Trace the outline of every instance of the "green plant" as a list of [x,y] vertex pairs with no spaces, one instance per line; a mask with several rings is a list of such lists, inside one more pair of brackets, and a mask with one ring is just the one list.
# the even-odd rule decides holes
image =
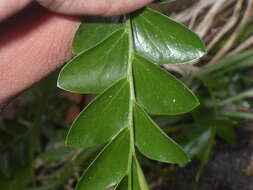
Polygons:
[[156,124],[148,114],[155,115],[176,115],[189,112],[199,105],[197,98],[186,86],[172,75],[160,68],[158,64],[178,64],[188,62],[200,58],[205,52],[205,48],[198,36],[182,25],[151,9],[146,8],[134,13],[111,19],[110,22],[85,22],[80,25],[73,43],[73,49],[77,56],[66,65],[59,74],[58,85],[62,89],[76,93],[89,94],[95,94],[100,93],[80,114],[71,127],[66,142],[68,146],[86,148],[103,145],[103,149],[82,176],[77,186],[77,190],[86,189],[103,190],[110,187],[114,187],[118,190],[125,189],[144,190],[148,188],[137,159],[136,146],[142,154],[151,159],[163,162],[183,164],[188,162],[190,158],[177,143],[167,136]]
[[[253,55],[252,49],[223,59],[214,64],[206,65],[198,71],[191,75],[194,79],[187,83],[191,86],[199,86],[195,91],[201,103],[201,105],[191,113],[183,116],[178,117],[174,120],[169,118],[163,118],[165,123],[158,119],[166,133],[170,135],[176,134],[176,140],[192,158],[195,157],[200,160],[200,166],[194,182],[198,182],[204,168],[207,163],[213,154],[214,147],[217,142],[223,141],[232,144],[236,143],[237,137],[236,133],[238,129],[247,128],[245,124],[245,120],[252,120],[253,116],[250,110],[251,109],[252,87],[252,80],[249,80],[251,74],[249,68],[251,68],[253,64],[251,60]],[[183,80],[189,80],[187,77]]]
[[[252,65],[253,51],[251,49],[242,53],[227,57],[214,64],[205,65],[189,75],[184,75],[180,78],[193,90],[201,103],[199,107],[189,114],[163,115],[152,114],[144,107],[145,112],[150,113],[151,117],[165,133],[171,137],[189,154],[192,159],[196,158],[200,160],[200,168],[194,181],[194,176],[187,174],[189,167],[197,167],[194,163],[187,167],[182,168],[168,166],[151,161],[140,154],[137,146],[133,162],[127,169],[131,176],[124,177],[117,188],[122,189],[128,186],[128,180],[132,180],[133,189],[139,189],[137,179],[143,181],[142,189],[147,189],[143,175],[138,161],[144,167],[150,182],[158,184],[157,179],[178,185],[185,189],[197,189],[200,184],[197,183],[202,170],[215,151],[214,147],[220,146],[224,141],[230,143],[236,143],[237,131],[242,132],[247,126],[245,120],[253,120],[253,115],[251,111],[252,86],[253,82],[250,69]],[[12,120],[0,117],[0,161],[0,187],[7,190],[23,189],[28,190],[41,190],[72,189],[80,173],[87,169],[94,159],[108,143],[114,141],[118,133],[107,142],[90,148],[73,149],[65,147],[64,141],[68,128],[63,120],[67,107],[74,104],[60,97],[55,85],[56,79],[55,75],[30,90],[21,97],[21,105],[15,108],[15,115]],[[77,70],[82,70],[91,65],[90,61],[94,61],[94,71],[99,71],[104,62],[108,62],[106,69],[116,65],[109,62],[112,60],[122,64],[124,55],[123,49],[125,42],[115,46],[114,34],[120,30],[125,32],[128,37],[127,15],[122,17],[108,18],[92,18],[81,25],[74,41],[74,49],[77,53],[78,65]],[[148,152],[151,159],[159,153],[170,152],[166,149],[168,142],[167,137],[159,144],[154,143],[156,139],[162,139],[154,137],[156,133],[146,129],[160,129],[156,126],[152,128],[149,124],[142,125],[136,124],[138,120],[134,118],[134,137],[136,145],[141,136],[148,145]],[[107,84],[101,92],[107,90],[121,78],[127,78],[125,72],[117,72],[119,68],[114,70],[100,73],[119,74]],[[152,75],[152,80],[159,79],[154,81],[145,80],[140,82],[138,87],[134,82],[135,91],[146,85],[145,90],[152,84],[160,85],[160,74]],[[80,87],[86,87],[87,81],[81,77],[86,77],[94,83],[94,74],[81,74]],[[95,53],[87,60],[87,53],[98,50],[106,40],[100,55]],[[108,106],[112,120],[118,106],[117,101],[114,106]],[[109,61],[103,60],[98,58],[111,48]],[[116,167],[115,155],[110,153],[109,167]],[[168,88],[161,89],[167,93],[159,101],[152,104],[159,107],[160,101],[167,98]],[[93,115],[94,121],[99,120],[102,114],[99,114],[96,107]],[[134,28],[133,22],[139,14],[134,12],[131,16],[131,27]],[[99,176],[95,176],[94,183],[100,183],[101,175],[97,172]],[[163,161],[171,163],[171,158],[168,154]],[[69,83],[78,82],[75,74]],[[160,90],[154,90],[153,96],[161,94]],[[138,77],[146,73],[143,69],[138,72]],[[178,159],[174,158],[182,166],[187,166]],[[108,122],[105,118],[101,123],[105,126]],[[154,36],[159,33],[150,32],[149,35]],[[143,55],[139,55],[141,60],[146,59]],[[110,173],[103,176],[112,178]],[[159,150],[153,150],[155,146],[159,146]],[[100,81],[107,82],[102,76]],[[125,100],[121,96],[120,104]],[[133,81],[135,81],[135,75],[133,71]],[[87,124],[79,127],[85,128]],[[131,62],[134,69],[135,63]],[[160,28],[160,24],[154,23]],[[173,85],[168,89],[174,89]],[[140,104],[139,98],[136,103]],[[151,73],[155,73],[152,68]],[[155,85],[151,85],[152,90]],[[86,101],[86,96],[82,98]],[[79,59],[80,55],[84,57]],[[147,114],[141,114],[148,117]],[[97,127],[94,123],[92,126]],[[106,129],[110,128],[109,124]],[[91,108],[87,108],[85,112]]]
[[[15,104],[15,114],[8,115],[8,111],[5,118],[5,114],[1,115],[0,122],[0,187],[6,190],[10,190],[23,189],[27,190],[27,186],[32,184],[34,187],[37,181],[36,174],[37,167],[35,166],[36,159],[42,160],[39,155],[45,151],[45,142],[49,142],[54,145],[54,154],[61,151],[59,145],[61,143],[63,148],[64,144],[60,142],[65,137],[65,133],[67,126],[61,121],[64,116],[64,112],[70,103],[61,97],[56,95],[57,90],[55,83],[57,77],[57,73],[55,73],[29,90],[18,98]],[[57,130],[51,126],[58,126]],[[45,162],[44,167],[49,167]],[[55,147],[57,143],[57,150]],[[63,156],[61,153],[61,160]]]

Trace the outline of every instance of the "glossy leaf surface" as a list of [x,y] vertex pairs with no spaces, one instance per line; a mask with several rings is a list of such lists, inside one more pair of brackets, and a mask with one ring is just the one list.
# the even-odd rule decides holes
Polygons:
[[98,21],[96,22],[88,22],[85,20],[86,21],[82,22],[77,31],[72,45],[74,53],[78,54],[79,53],[87,50],[94,47],[103,41],[110,36],[114,32],[119,29],[122,28],[122,24],[118,24],[111,22]]
[[77,93],[99,93],[109,86],[118,79],[122,78],[126,75],[128,59],[128,52],[129,46],[128,41],[128,36],[124,30],[119,30],[113,34],[113,35],[98,46],[85,52],[80,54],[71,61],[61,70],[58,81],[58,86],[63,89],[69,91]]
[[183,63],[197,59],[201,57],[205,54],[205,46],[197,35],[183,25],[176,22],[170,19],[166,16],[153,10],[147,8],[134,17],[132,22],[133,24],[134,40],[136,51],[141,55],[153,61],[158,64],[172,64]]
[[143,106],[148,113],[153,114],[160,114],[175,115],[185,113],[190,111],[199,105],[198,101],[194,94],[181,82],[172,75],[167,72],[156,65],[139,56],[135,56],[133,63],[134,83],[135,83],[137,100],[139,104]]
[[147,183],[145,179],[145,177],[139,164],[136,158],[133,158],[132,167],[132,172],[133,186],[133,190],[149,190]]
[[137,104],[134,108],[134,114],[135,132],[136,144],[141,153],[142,153],[149,158],[155,160],[163,162],[172,163],[185,163],[189,161],[190,159],[180,146],[165,134],[138,105]]
[[104,150],[91,165],[81,179],[77,186],[76,190],[85,190],[89,189],[96,190],[104,190],[115,185],[120,182],[125,175],[128,167],[129,156],[130,150],[130,133],[128,129],[126,129],[113,140]]
[[129,106],[130,93],[129,84],[127,79],[122,79],[104,92],[103,94],[98,97],[81,113],[73,124],[67,138],[67,145],[72,146],[84,147],[85,148],[102,144],[106,142],[116,135],[124,128],[128,126]]

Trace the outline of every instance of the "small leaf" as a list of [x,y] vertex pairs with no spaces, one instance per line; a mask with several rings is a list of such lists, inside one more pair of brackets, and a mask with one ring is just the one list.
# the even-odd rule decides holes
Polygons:
[[172,163],[185,163],[189,161],[189,158],[185,152],[181,149],[179,145],[170,138],[162,131],[140,107],[140,106],[136,105],[134,108],[134,120],[136,145],[140,151],[142,153],[149,158],[155,160],[163,162]]
[[[184,150],[189,154],[192,156],[199,155],[200,155],[200,157],[206,160],[208,159],[203,157],[207,152],[210,152],[211,147],[209,147],[213,144],[215,133],[215,129],[214,127],[210,127],[205,130],[198,136],[190,141],[184,146]],[[201,160],[203,161],[205,160]]]
[[58,87],[62,88],[62,89],[76,93],[92,93],[99,93],[109,86],[115,81],[126,76],[128,59],[128,41],[128,37],[124,30],[119,30],[113,34],[113,35],[98,46],[85,52],[80,54],[67,64],[61,71],[59,75],[58,82]]
[[82,22],[77,31],[72,45],[74,53],[77,54],[83,51],[85,51],[96,46],[112,35],[112,33],[118,30],[124,26],[121,24],[117,24],[110,21],[109,22],[105,22],[104,20],[93,22],[87,22],[86,20]]
[[140,166],[137,159],[135,158],[133,159],[132,168],[132,173],[133,183],[132,181],[133,185],[133,190],[149,190],[149,188],[144,175]]
[[87,189],[96,190],[104,190],[115,185],[121,181],[126,174],[128,167],[130,148],[130,133],[128,129],[126,129],[115,138],[104,150],[90,166],[87,171],[82,177],[80,181],[77,186],[76,190],[89,190]]
[[197,35],[183,25],[176,22],[170,19],[166,16],[151,9],[146,8],[136,16],[132,19],[133,27],[135,48],[138,53],[143,56],[148,58],[158,64],[170,64],[183,63],[191,61],[199,58],[203,56],[206,52],[205,47],[203,43]]
[[198,99],[196,97],[183,83],[178,80],[172,75],[156,65],[137,55],[136,55],[133,62],[134,84],[135,82],[136,93],[137,99],[139,104],[143,106],[148,113],[153,114],[161,115],[165,114],[170,115],[175,115],[189,112],[199,105]]
[[127,127],[128,123],[129,110],[130,90],[129,84],[127,79],[122,79],[115,84],[104,92],[103,94],[99,96],[83,111],[81,113],[73,124],[67,138],[67,145],[72,146],[76,146],[85,148],[102,144],[108,141],[120,132],[123,128]]

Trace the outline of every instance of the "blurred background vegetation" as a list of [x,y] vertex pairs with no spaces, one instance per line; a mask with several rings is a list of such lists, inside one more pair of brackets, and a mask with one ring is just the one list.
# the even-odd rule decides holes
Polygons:
[[[197,95],[202,105],[192,113],[174,117],[157,116],[155,119],[163,129],[179,143],[192,157],[192,162],[186,165],[178,166],[158,163],[141,157],[141,163],[150,184],[150,188],[154,190],[180,189],[205,190],[253,190],[253,184],[253,84],[253,0],[178,0],[170,4],[151,6],[176,20],[183,23],[189,27],[203,38],[207,45],[209,53],[201,60],[184,65],[163,66],[185,82]],[[72,190],[76,183],[76,179],[89,164],[101,147],[97,147],[89,149],[72,149],[65,147],[64,140],[70,125],[83,107],[89,103],[94,95],[77,95],[62,91],[56,88],[57,72],[50,76],[20,96],[8,106],[0,116],[0,187],[4,190]]]

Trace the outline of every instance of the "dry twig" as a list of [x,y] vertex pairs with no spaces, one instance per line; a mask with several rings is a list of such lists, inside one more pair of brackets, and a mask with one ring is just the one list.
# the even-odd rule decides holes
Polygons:
[[242,7],[242,3],[243,1],[241,0],[239,1],[238,1],[236,5],[234,10],[233,15],[229,20],[225,26],[223,27],[222,28],[219,32],[208,45],[208,50],[209,50],[224,36],[237,22],[240,17],[240,11]]
[[246,42],[244,42],[235,49],[228,54],[227,56],[231,56],[236,54],[244,50],[249,48],[249,47],[253,46],[253,35],[251,36],[244,41]]
[[202,21],[198,26],[195,31],[196,32],[198,33],[200,37],[206,36],[205,35],[208,31],[212,25],[213,22],[216,15],[220,10],[222,6],[222,4],[224,4],[226,0],[218,0],[220,1],[215,1],[215,2],[212,6],[209,11],[206,15],[205,17]]
[[[251,17],[253,6],[253,0],[249,0],[248,3],[248,5],[244,14],[242,18],[242,20],[239,25],[234,32],[230,38],[222,48],[214,57],[209,63],[210,64],[216,63],[219,59],[223,57],[232,47],[238,36],[244,28],[245,26],[249,21]],[[242,1],[244,0],[240,0]]]

